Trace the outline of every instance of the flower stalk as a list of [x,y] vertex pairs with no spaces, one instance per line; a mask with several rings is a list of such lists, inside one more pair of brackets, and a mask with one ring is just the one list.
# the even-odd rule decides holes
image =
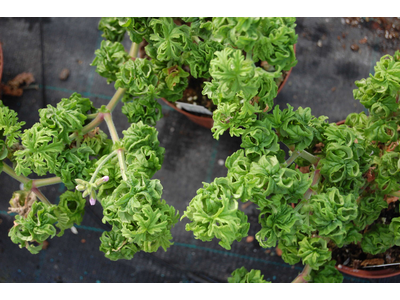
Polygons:
[[[104,120],[105,120],[114,144],[118,143],[120,141],[114,123],[112,119],[111,113],[105,113],[104,116]],[[127,181],[126,171],[127,169],[125,161],[124,150],[123,148],[119,148],[121,149],[117,149],[117,155],[123,180]]]

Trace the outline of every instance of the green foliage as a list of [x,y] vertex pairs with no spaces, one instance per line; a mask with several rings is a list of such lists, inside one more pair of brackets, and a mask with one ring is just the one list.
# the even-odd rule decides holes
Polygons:
[[40,123],[36,123],[29,129],[25,130],[21,137],[22,143],[24,149],[15,152],[15,157],[17,164],[15,170],[17,174],[21,174],[28,176],[32,171],[39,175],[44,175],[49,171],[54,173],[56,167],[57,155],[61,153],[64,148],[64,145],[62,141],[58,139],[58,132],[45,127]]
[[283,239],[287,236],[294,235],[295,233],[295,223],[299,221],[299,216],[295,214],[294,210],[291,206],[287,204],[283,204],[275,200],[269,207],[262,210],[259,216],[259,222],[261,223],[262,229],[256,234],[256,238],[259,242],[262,247],[266,248],[271,247],[275,247],[278,239]]
[[[245,214],[238,209],[238,201],[251,201],[258,207],[261,229],[255,236],[262,247],[280,247],[284,262],[308,264],[313,270],[310,277],[313,282],[341,282],[342,278],[333,265],[331,248],[359,242],[364,252],[374,255],[385,252],[394,245],[400,246],[398,203],[387,205],[400,191],[400,147],[398,143],[400,79],[400,52],[382,57],[375,67],[375,74],[356,82],[355,98],[368,109],[369,113],[353,113],[348,116],[344,125],[328,124],[326,116],[314,117],[310,108],[273,107],[278,88],[276,83],[283,73],[296,64],[293,46],[297,41],[294,18],[129,18],[102,18],[99,24],[105,38],[93,62],[99,74],[114,83],[119,95],[124,94],[122,111],[132,124],[119,140],[110,116],[117,103],[118,98],[96,110],[91,101],[76,93],[62,100],[54,107],[50,105],[39,111],[40,122],[20,133],[24,122],[18,122],[17,114],[0,103],[0,169],[4,166],[2,160],[9,159],[15,166],[16,177],[8,168],[3,168],[7,173],[25,182],[23,194],[37,190],[36,181],[17,176],[55,174],[70,189],[77,188],[62,195],[58,206],[34,202],[23,214],[16,216],[15,226],[9,232],[12,241],[34,253],[38,252],[46,239],[62,235],[66,229],[82,221],[86,195],[93,206],[98,199],[103,209],[103,223],[108,222],[113,228],[102,235],[100,248],[110,260],[131,259],[137,251],[156,252],[160,247],[166,250],[172,244],[171,228],[178,222],[179,214],[162,199],[162,186],[159,180],[151,179],[163,163],[165,149],[159,146],[157,130],[153,127],[162,116],[157,98],[164,97],[172,102],[181,99],[191,77],[204,82],[203,95],[208,96],[217,107],[213,114],[214,124],[212,131],[216,140],[228,129],[231,136],[242,136],[241,148],[226,159],[227,175],[203,184],[183,214],[189,221],[185,228],[202,241],[220,240],[218,244],[229,251],[233,242],[247,236],[250,225]],[[120,43],[126,31],[136,44],[146,40],[146,58],[130,59]],[[233,272],[229,282],[265,282],[259,271],[242,268]],[[113,140],[96,127],[105,118]],[[285,143],[291,156],[287,161],[279,143]],[[391,210],[395,215],[387,219],[385,210]]]
[[375,224],[366,234],[365,233],[361,242],[361,249],[366,253],[374,254],[373,255],[384,252],[394,245],[394,240],[395,240],[393,232],[389,229],[389,225]]
[[[58,223],[55,225],[62,231],[57,235],[59,236],[63,235],[65,229],[71,228],[75,224],[80,225],[81,221],[82,222],[86,201],[78,191],[70,192],[72,191],[67,191],[60,195],[60,200],[55,211],[55,213],[58,218]],[[60,222],[63,220],[65,222]],[[63,216],[63,218],[60,217]]]
[[343,281],[343,276],[335,267],[336,261],[332,260],[317,271],[313,270],[312,270],[310,275],[312,276],[311,282],[316,283],[342,283]]
[[298,242],[300,247],[298,252],[298,256],[303,260],[303,264],[308,264],[313,270],[317,270],[327,262],[331,259],[331,253],[328,248],[326,240],[318,237],[312,238],[305,237],[302,241]]
[[98,128],[83,136],[79,146],[75,143],[69,147],[65,148],[59,155],[56,163],[59,167],[55,169],[55,175],[60,177],[62,181],[68,189],[74,189],[75,185],[75,179],[80,178],[78,179],[90,180],[90,171],[93,167],[99,158],[107,153],[108,154],[111,149],[112,140],[107,139],[107,135]]
[[69,136],[72,132],[81,130],[87,118],[86,115],[93,108],[92,103],[88,98],[83,98],[79,93],[74,93],[68,98],[64,98],[58,103],[56,107],[49,105],[44,109],[39,109],[40,123],[46,128],[56,131],[58,134],[58,138],[65,143],[70,143]]
[[[116,80],[116,87],[127,88],[131,98],[141,96],[124,105],[123,112],[130,122],[142,121],[153,126],[160,116],[160,109],[154,103],[154,98],[162,97],[173,103],[182,98],[184,90],[188,87],[189,77],[205,79],[203,93],[210,98],[217,107],[213,115],[214,123],[213,132],[216,139],[228,129],[231,135],[240,136],[243,132],[242,126],[249,127],[256,119],[256,113],[268,112],[273,106],[273,100],[277,94],[276,80],[283,78],[283,71],[289,71],[297,62],[294,52],[294,45],[297,41],[295,30],[295,18],[207,18],[201,17],[167,18],[128,17],[124,18],[102,18],[98,28],[104,31],[103,37],[109,40],[104,42],[101,49],[96,52],[97,56],[93,64],[98,66],[97,71],[100,75],[107,77],[108,82]],[[152,61],[147,61],[146,69],[143,73],[143,64],[134,64],[128,61],[124,65],[123,53],[113,42],[120,42],[126,30],[132,41],[138,44],[146,40],[145,53]],[[148,79],[150,65],[152,65],[152,77]],[[254,64],[263,61],[262,69]],[[119,65],[120,71],[116,72]]]
[[101,76],[106,78],[108,84],[117,80],[116,74],[119,70],[121,65],[125,63],[129,59],[129,55],[125,50],[122,44],[118,42],[111,42],[108,40],[106,41],[102,40],[100,49],[96,50],[95,53],[96,56],[91,65],[92,66],[96,66],[96,72]]
[[245,267],[242,267],[232,272],[231,277],[228,278],[228,282],[231,283],[270,283],[263,279],[265,275],[261,275],[261,271],[260,270],[256,270],[252,269],[249,273]]
[[149,27],[149,22],[151,18],[143,17],[121,17],[123,18],[118,18],[119,20],[119,24],[121,27],[126,29],[132,42],[139,44],[145,36],[147,38],[151,31]]
[[192,39],[191,41],[190,30],[187,25],[177,26],[171,18],[160,17],[162,18],[151,20],[149,26],[152,28],[153,32],[150,36],[151,43],[146,48],[149,54],[149,56],[160,61],[174,61],[179,62],[182,58],[182,53],[183,53],[191,49]]
[[395,240],[394,242],[396,246],[400,246],[400,217],[396,217],[398,218],[393,218],[389,226],[389,230],[393,233]]
[[331,188],[326,191],[327,192],[316,195],[310,197],[309,207],[304,210],[311,210],[310,223],[312,227],[318,230],[319,236],[327,237],[333,240],[339,247],[343,246],[344,240],[347,234],[346,225],[352,221],[357,217],[357,209],[358,209],[355,197],[351,194],[342,196],[337,188]]
[[242,238],[247,236],[250,224],[247,221],[247,216],[242,212],[238,210],[238,203],[233,196],[229,185],[229,181],[225,178],[216,178],[211,184],[203,183],[204,187],[199,189],[196,196],[192,199],[182,218],[187,217],[192,223],[186,224],[186,230],[192,231],[196,238],[205,241],[211,241],[214,237],[220,240],[219,245],[229,251],[234,240],[240,241]]
[[[6,147],[11,147],[13,144],[18,142],[18,139],[21,135],[21,128],[26,122],[18,122],[18,118],[16,112],[3,105],[0,99],[0,138],[5,137],[5,142],[1,141],[3,145],[3,149],[6,149]],[[5,157],[1,158],[2,159]]]
[[240,49],[252,54],[255,62],[260,60],[267,61],[273,68],[279,72],[282,70],[288,70],[297,64],[295,57],[293,46],[297,41],[297,36],[294,31],[295,25],[295,18],[246,18],[229,17],[225,18],[213,18],[213,32],[217,40],[221,40],[224,45],[228,44],[235,48]]
[[277,93],[277,87],[272,76],[264,71],[260,67],[255,67],[253,61],[245,58],[239,50],[235,50],[231,48],[225,48],[224,50],[215,52],[216,58],[212,59],[210,63],[210,74],[213,78],[211,82],[205,82],[203,94],[208,96],[218,107],[213,115],[214,123],[212,130],[216,139],[225,131],[229,129],[231,135],[239,136],[245,131],[239,127],[243,126],[247,126],[255,121],[256,116],[255,113],[260,113],[265,109],[272,108],[274,99]]
[[136,251],[142,250],[146,252],[156,252],[160,246],[166,251],[168,247],[173,244],[169,241],[172,237],[170,231],[174,224],[177,223],[179,216],[173,207],[166,204],[165,200],[161,200],[162,187],[159,180],[149,180],[144,174],[136,176],[130,176],[127,181],[121,181],[120,185],[115,189],[111,195],[100,200],[104,210],[103,222],[109,222],[112,226],[112,231],[108,233],[104,233],[101,239],[102,243],[99,249],[104,252],[108,258],[115,260],[120,258],[131,259]]
[[280,141],[287,145],[294,145],[296,150],[303,150],[309,147],[313,140],[315,135],[318,135],[318,130],[312,125],[317,119],[311,115],[311,109],[299,107],[297,111],[293,111],[293,107],[288,104],[288,108],[282,111],[279,109],[279,105],[275,106],[273,113],[265,116],[266,120],[270,123],[272,127],[276,129]]
[[157,130],[153,127],[146,125],[141,122],[133,123],[127,130],[123,131],[124,138],[121,140],[126,151],[126,162],[128,166],[128,172],[144,173],[149,179],[160,169],[164,159],[165,148],[159,147],[158,134]]
[[126,30],[126,28],[122,27],[118,18],[112,17],[102,17],[100,21],[98,27],[99,30],[103,31],[102,37],[112,42],[120,42],[123,40]]
[[[37,254],[42,248],[44,241],[51,237],[52,239],[56,234],[56,229],[53,224],[57,222],[57,216],[55,212],[56,206],[48,206],[40,202],[34,202],[26,219],[18,214],[15,218],[15,224],[10,230],[8,235],[14,243],[19,244],[20,249],[24,247],[33,254]],[[35,241],[37,245],[34,244]]]

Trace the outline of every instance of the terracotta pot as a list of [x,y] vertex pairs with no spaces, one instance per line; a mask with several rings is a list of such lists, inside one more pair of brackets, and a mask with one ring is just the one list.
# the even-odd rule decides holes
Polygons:
[[[170,102],[163,98],[161,98],[162,101],[175,110],[183,114],[188,117],[191,121],[204,127],[210,129],[213,127],[213,120],[211,116],[198,116],[185,111],[181,109],[177,108],[175,104]],[[281,90],[282,90],[288,79],[292,71],[292,67],[287,74],[284,80],[280,85],[278,89],[278,95]],[[296,45],[294,45],[294,50],[296,53]]]
[[[395,267],[384,269],[371,270],[355,269],[345,266],[341,265],[337,265],[336,268],[337,269],[343,273],[353,276],[361,278],[365,278],[374,279],[391,277],[393,276],[400,275],[400,269],[397,267]],[[345,123],[345,119],[341,121],[337,122],[337,125],[341,125]]]
[[337,265],[336,268],[337,269],[341,272],[345,274],[361,278],[373,279],[386,278],[394,276],[400,275],[400,270],[397,266],[397,269],[393,268],[382,269],[378,270],[369,270],[355,269],[341,265]]

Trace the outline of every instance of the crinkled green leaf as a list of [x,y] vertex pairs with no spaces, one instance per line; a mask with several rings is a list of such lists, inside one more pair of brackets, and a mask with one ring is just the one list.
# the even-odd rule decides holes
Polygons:
[[239,241],[246,236],[250,225],[247,221],[247,216],[242,212],[238,210],[238,203],[233,197],[229,185],[229,181],[225,178],[217,178],[210,184],[204,182],[204,188],[199,189],[196,196],[192,199],[183,216],[188,218],[191,222],[186,225],[186,231],[192,231],[196,238],[205,241],[211,241],[214,237],[221,240],[218,244],[229,251],[234,240]]
[[228,278],[228,282],[231,283],[271,283],[264,280],[264,275],[261,275],[261,271],[260,270],[256,270],[252,269],[249,273],[245,267],[242,267],[232,272],[231,277]]
[[321,238],[317,237],[313,238],[305,237],[302,241],[298,242],[300,247],[298,252],[298,256],[302,258],[303,264],[309,264],[313,270],[319,270],[320,267],[324,265],[327,261],[331,260],[331,253],[327,245],[327,241]]
[[106,78],[108,84],[117,80],[116,73],[120,71],[120,66],[126,62],[129,58],[128,54],[121,43],[117,42],[106,41],[102,41],[100,48],[95,51],[96,56],[91,65],[92,66],[96,66],[96,72],[101,76]]

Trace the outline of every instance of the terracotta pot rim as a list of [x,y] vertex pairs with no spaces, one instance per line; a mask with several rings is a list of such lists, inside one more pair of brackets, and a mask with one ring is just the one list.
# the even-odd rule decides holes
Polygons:
[[336,269],[345,274],[361,278],[374,279],[386,278],[395,276],[400,275],[400,269],[394,269],[393,267],[379,270],[371,271],[359,269],[354,269],[340,264],[335,266]]
[[[213,128],[213,121],[212,116],[198,116],[185,111],[176,107],[176,105],[170,102],[164,98],[160,98],[162,101],[175,110],[183,114],[189,118],[189,119],[198,124],[209,129]],[[280,91],[281,91],[288,80],[289,77],[292,71],[293,67],[288,71],[285,78],[283,81],[280,85],[278,89],[277,95],[278,95]],[[295,53],[296,51],[296,44],[294,44],[293,46]]]

